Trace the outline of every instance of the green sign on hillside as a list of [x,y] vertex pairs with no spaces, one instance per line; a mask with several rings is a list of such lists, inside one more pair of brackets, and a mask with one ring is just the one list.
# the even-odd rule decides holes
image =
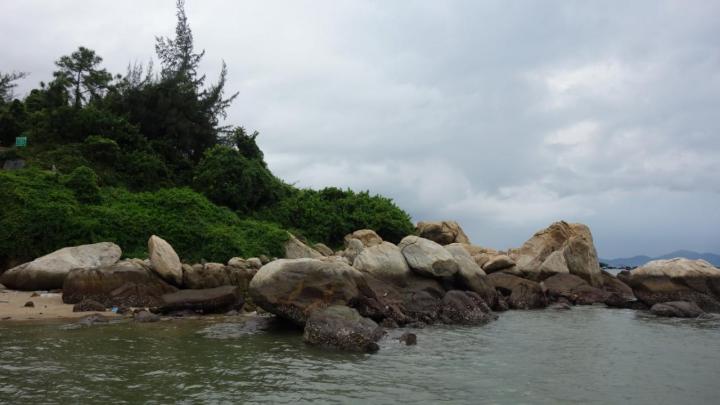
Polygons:
[[18,147],[26,147],[27,145],[27,137],[16,137],[16,141],[15,146]]

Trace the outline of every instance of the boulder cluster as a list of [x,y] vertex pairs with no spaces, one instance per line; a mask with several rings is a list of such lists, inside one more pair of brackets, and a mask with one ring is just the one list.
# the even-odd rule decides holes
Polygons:
[[[268,312],[304,330],[303,338],[308,344],[364,352],[374,352],[387,329],[407,326],[416,327],[435,323],[469,325],[482,325],[498,318],[495,312],[546,308],[569,309],[574,305],[604,304],[609,307],[647,309],[660,316],[696,317],[706,312],[720,312],[720,270],[701,260],[673,259],[652,262],[633,271],[622,272],[618,277],[601,270],[590,229],[586,225],[557,222],[538,232],[519,248],[504,251],[473,245],[456,221],[419,222],[415,234],[406,236],[397,245],[384,240],[373,230],[359,230],[345,236],[343,250],[334,251],[324,244],[310,245],[291,235],[285,245],[285,257],[281,259],[257,258],[233,258],[226,263],[183,264],[170,244],[156,235],[148,240],[149,260],[121,259],[121,249],[111,242],[65,248],[9,270],[0,276],[0,282],[9,288],[25,290],[62,290],[64,303],[74,304],[77,311],[94,311],[114,307],[121,311],[134,311],[134,319],[140,322],[153,322],[168,314],[189,313],[222,313],[239,310]],[[401,341],[415,345],[416,336],[406,333]]]

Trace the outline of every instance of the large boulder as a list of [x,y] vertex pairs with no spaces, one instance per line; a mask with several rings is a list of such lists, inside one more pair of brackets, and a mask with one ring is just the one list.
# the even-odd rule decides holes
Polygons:
[[372,320],[361,316],[357,310],[341,305],[335,305],[312,312],[306,323],[303,336],[306,343],[319,346],[359,352],[376,352],[379,348],[376,342],[383,336],[384,330]]
[[416,227],[416,232],[420,237],[431,240],[442,245],[445,245],[453,243],[459,243],[470,244],[469,239],[457,222],[453,221],[427,222],[420,221]]
[[606,271],[602,270],[601,272],[603,283],[602,289],[609,294],[605,301],[608,306],[615,307],[627,307],[637,300],[631,288],[621,280]]
[[421,275],[429,277],[451,277],[455,275],[459,268],[457,263],[451,254],[440,245],[430,240],[416,236],[406,236],[398,245],[411,269]]
[[384,241],[382,239],[374,230],[365,229],[354,231],[354,232],[345,236],[344,239],[346,246],[351,239],[357,239],[361,241],[364,247],[370,247],[378,245]]
[[205,289],[188,289],[162,295],[160,305],[153,311],[164,313],[187,310],[204,313],[223,313],[235,309],[241,308],[243,304],[243,300],[239,288],[234,286],[225,285],[220,287]]
[[254,303],[263,309],[302,326],[313,311],[335,304],[345,305],[353,298],[359,296],[358,281],[362,279],[362,273],[342,261],[310,259],[280,259],[267,264],[260,269],[250,283],[249,292]]
[[183,278],[182,265],[178,255],[169,243],[156,235],[152,235],[148,241],[148,247],[149,257],[153,270],[162,278],[166,281],[177,286],[182,284]]
[[684,301],[693,302],[706,311],[715,312],[720,312],[720,270],[704,260],[693,260],[681,258],[652,261],[628,273],[623,272],[618,277],[629,285],[638,299],[649,306],[659,303],[674,301]]
[[587,305],[597,303],[605,302],[609,294],[601,289],[590,286],[584,279],[572,274],[557,274],[544,280],[542,283],[546,290],[547,294],[551,300],[557,301],[562,298],[574,304],[581,305]]
[[322,243],[316,243],[313,245],[313,249],[320,253],[324,256],[328,257],[334,255],[334,251],[326,245]]
[[49,290],[62,288],[66,277],[72,269],[88,269],[115,264],[120,258],[122,253],[120,247],[114,243],[103,242],[94,244],[67,247],[8,270],[0,276],[0,282],[10,289],[30,291],[37,290]]
[[324,255],[312,248],[308,246],[304,243],[295,237],[294,235],[290,234],[288,239],[285,243],[284,248],[285,254],[285,258],[288,259],[314,258],[318,259],[324,257]]
[[411,272],[409,267],[400,249],[392,243],[386,242],[365,248],[354,260],[353,267],[363,272],[371,274],[376,277],[401,284],[405,284]]
[[518,271],[525,277],[536,281],[540,281],[555,274],[569,273],[579,276],[595,287],[601,287],[602,279],[596,251],[590,229],[584,224],[571,224],[563,221],[554,223],[547,228],[538,232],[518,249],[511,249],[509,255],[516,263]]
[[89,269],[75,269],[70,271],[63,284],[63,303],[74,304],[89,298],[106,306],[131,307],[157,306],[161,301],[161,295],[178,290],[158,277],[142,260],[134,260],[124,260],[109,266]]
[[507,301],[511,309],[527,309],[544,308],[547,304],[547,298],[541,286],[536,282],[505,273],[501,272],[496,272],[487,276],[488,283],[497,290],[503,297],[507,297]]
[[699,306],[692,302],[680,301],[670,301],[672,302],[658,303],[653,305],[650,309],[650,312],[658,316],[671,317],[696,318],[704,313],[704,312]]

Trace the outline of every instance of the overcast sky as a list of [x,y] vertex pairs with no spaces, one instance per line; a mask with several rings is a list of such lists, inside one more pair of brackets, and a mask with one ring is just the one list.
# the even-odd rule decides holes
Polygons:
[[[720,4],[716,1],[329,1],[188,1],[187,11],[197,48],[207,50],[202,69],[214,79],[224,58],[229,67],[228,88],[241,93],[229,112],[228,121],[262,133],[258,140],[274,173],[286,181],[313,188],[335,185],[390,196],[417,220],[458,219],[474,243],[501,248],[518,246],[536,231],[559,219],[589,224],[601,257],[667,253],[680,248],[720,252]],[[20,84],[20,94],[50,78],[54,61],[81,45],[97,50],[109,71],[123,74],[129,61],[145,62],[154,57],[154,36],[174,34],[174,1],[4,1],[0,2],[0,71],[25,71],[32,74]]]

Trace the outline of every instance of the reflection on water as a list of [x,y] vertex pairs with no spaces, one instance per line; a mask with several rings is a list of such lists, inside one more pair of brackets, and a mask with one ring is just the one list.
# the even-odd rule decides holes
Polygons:
[[418,336],[418,345],[406,347],[393,338],[401,331],[392,331],[376,355],[342,353],[304,346],[299,331],[263,321],[254,326],[233,318],[192,321],[171,321],[152,324],[124,323],[69,329],[59,324],[0,324],[0,402],[130,402],[337,403],[359,402],[386,403],[435,403],[442,400],[457,403],[715,403],[720,395],[720,322],[658,318],[641,312],[579,306],[570,311],[514,311],[501,314],[499,320],[483,327],[430,327],[414,331]]

